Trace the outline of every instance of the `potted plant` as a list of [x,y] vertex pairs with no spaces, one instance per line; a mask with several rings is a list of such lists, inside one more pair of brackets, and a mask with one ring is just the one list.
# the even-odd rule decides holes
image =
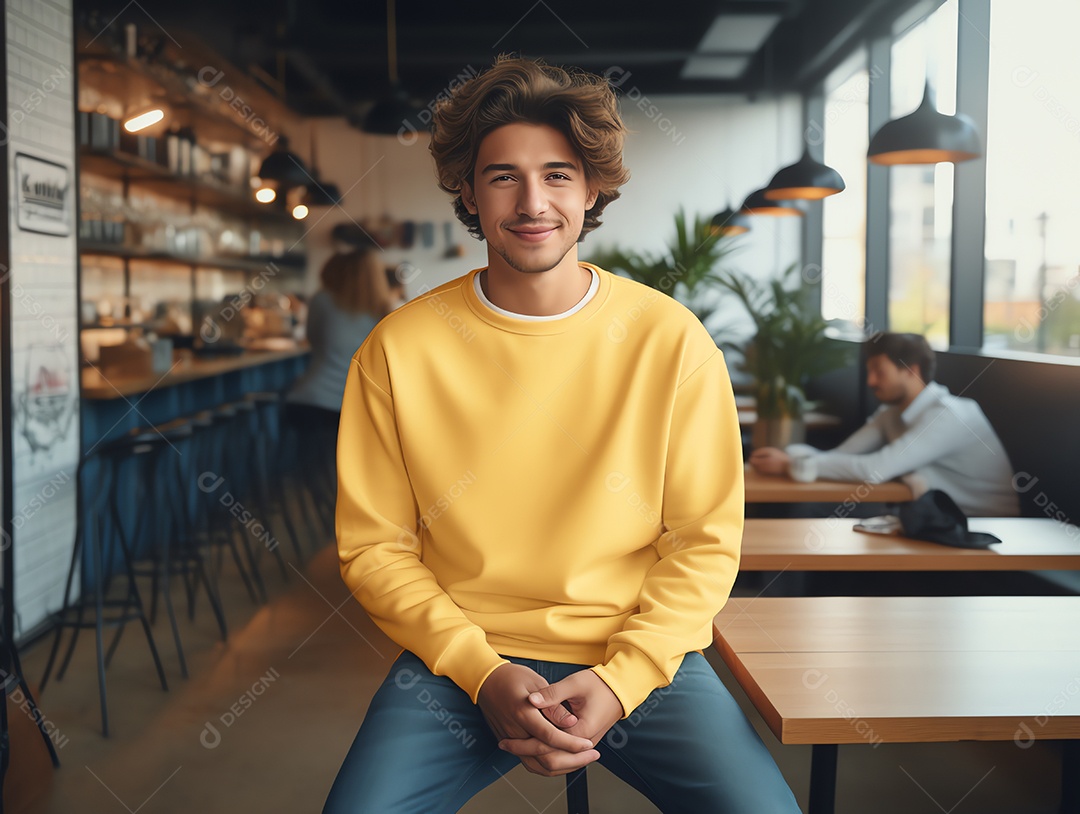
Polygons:
[[613,249],[597,251],[592,260],[598,265],[613,272],[621,272],[631,278],[677,299],[705,323],[716,308],[711,305],[703,305],[696,301],[701,293],[719,280],[716,270],[721,260],[736,248],[732,236],[719,235],[713,228],[710,220],[697,217],[690,223],[681,207],[675,216],[675,238],[661,254]]
[[753,431],[753,447],[784,446],[805,440],[804,414],[809,406],[804,388],[809,378],[839,367],[846,359],[843,347],[829,339],[826,333],[827,324],[818,311],[807,302],[804,289],[798,282],[797,264],[793,264],[777,279],[759,281],[741,272],[725,271],[717,275],[718,282],[738,298],[754,322],[755,335],[743,343],[725,343],[744,357],[738,368],[754,376],[758,418]]

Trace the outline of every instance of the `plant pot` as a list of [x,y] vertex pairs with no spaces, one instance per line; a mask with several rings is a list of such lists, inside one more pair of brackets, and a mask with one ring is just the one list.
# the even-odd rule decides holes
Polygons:
[[801,418],[795,418],[788,416],[782,416],[773,418],[758,418],[754,425],[752,435],[752,445],[754,449],[760,449],[764,447],[777,447],[782,448],[794,443],[803,443],[805,439],[805,421]]

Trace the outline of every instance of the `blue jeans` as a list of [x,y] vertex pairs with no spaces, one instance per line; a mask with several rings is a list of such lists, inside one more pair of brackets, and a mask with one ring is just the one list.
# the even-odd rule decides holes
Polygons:
[[[669,686],[655,690],[629,717],[614,724],[598,746],[602,765],[650,799],[665,814],[799,814],[798,806],[777,765],[743,713],[701,653],[689,653]],[[479,708],[448,677],[434,676],[414,654],[403,652],[374,697],[325,803],[324,814],[447,814],[458,811],[471,797],[519,764],[519,758],[500,749]],[[552,684],[587,666],[509,657],[509,661],[527,666]]]

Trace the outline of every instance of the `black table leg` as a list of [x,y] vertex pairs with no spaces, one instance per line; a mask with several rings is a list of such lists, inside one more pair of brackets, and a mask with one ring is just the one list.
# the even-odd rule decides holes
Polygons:
[[566,775],[567,814],[589,814],[589,807],[586,768],[581,768]]
[[812,756],[809,801],[809,814],[834,814],[838,748],[837,744],[815,744],[812,748]]
[[1080,814],[1080,740],[1068,740],[1063,742],[1062,765],[1061,801],[1060,810],[1061,814]]

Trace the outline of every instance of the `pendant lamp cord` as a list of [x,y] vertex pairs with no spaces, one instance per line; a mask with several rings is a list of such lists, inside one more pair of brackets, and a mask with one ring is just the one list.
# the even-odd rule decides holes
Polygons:
[[390,81],[392,86],[397,84],[398,80],[397,71],[396,34],[395,0],[387,0],[387,23],[388,45],[388,64]]

